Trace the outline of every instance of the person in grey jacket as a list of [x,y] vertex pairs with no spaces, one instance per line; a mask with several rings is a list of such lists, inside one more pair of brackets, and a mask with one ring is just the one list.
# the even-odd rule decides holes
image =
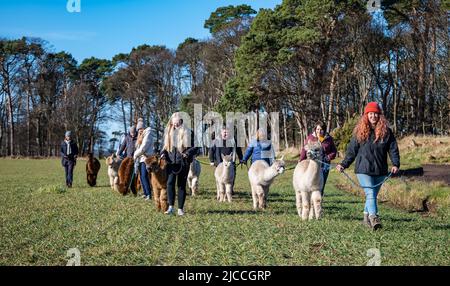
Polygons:
[[366,106],[365,111],[354,130],[354,134],[348,147],[344,160],[336,166],[337,170],[342,172],[347,168],[356,160],[355,172],[360,183],[364,188],[366,198],[363,223],[374,230],[378,229],[382,227],[378,214],[377,197],[382,184],[385,180],[388,173],[388,168],[387,155],[389,155],[392,164],[391,173],[394,174],[398,173],[400,166],[400,154],[394,134],[388,126],[388,122],[383,115],[380,106],[375,102],[371,102]]
[[119,157],[125,153],[125,156],[129,158],[133,158],[137,139],[137,135],[136,128],[135,126],[131,126],[129,129],[129,133],[126,134],[123,141],[119,146],[119,147],[116,153],[116,156]]

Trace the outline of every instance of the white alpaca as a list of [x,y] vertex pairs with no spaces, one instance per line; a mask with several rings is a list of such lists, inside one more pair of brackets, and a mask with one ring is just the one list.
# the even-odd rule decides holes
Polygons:
[[227,199],[229,203],[232,201],[233,185],[234,181],[235,173],[233,162],[233,154],[223,156],[221,154],[223,162],[218,165],[215,170],[215,175],[217,191],[217,200],[224,203]]
[[268,194],[270,186],[273,182],[276,177],[281,174],[285,171],[285,163],[282,158],[281,160],[276,160],[270,167],[267,162],[263,160],[259,160],[253,163],[248,172],[249,179],[251,186],[253,202],[253,206],[254,210],[261,209],[265,209],[267,205]]
[[120,164],[121,166],[121,159],[117,158],[115,154],[112,155],[106,159],[106,163],[108,167],[108,177],[109,175],[111,189],[118,191],[119,179],[119,173],[118,175]]
[[294,189],[296,193],[296,205],[298,213],[302,220],[313,219],[320,219],[322,212],[322,199],[320,191],[323,184],[323,175],[321,169],[321,163],[314,160],[316,158],[322,158],[322,149],[320,143],[317,142],[313,143],[309,143],[304,147],[307,152],[307,160],[298,163],[294,171],[293,182]]
[[196,159],[194,159],[192,163],[190,165],[190,169],[189,171],[187,180],[188,186],[191,191],[192,196],[196,195],[198,191],[199,179],[201,171],[201,167],[200,162]]

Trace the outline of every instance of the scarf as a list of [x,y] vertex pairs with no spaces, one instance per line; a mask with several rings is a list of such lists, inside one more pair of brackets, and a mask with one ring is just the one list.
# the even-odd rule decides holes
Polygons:
[[71,155],[72,151],[71,153],[71,143],[70,145],[71,141],[67,141],[66,139],[65,143],[67,144],[67,151],[66,155],[68,156]]

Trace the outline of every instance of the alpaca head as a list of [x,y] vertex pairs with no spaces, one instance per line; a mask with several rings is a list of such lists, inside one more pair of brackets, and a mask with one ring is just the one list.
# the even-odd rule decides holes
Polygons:
[[322,156],[322,147],[320,142],[318,141],[316,142],[309,142],[304,147],[307,153],[307,158],[312,160],[321,158]]
[[166,164],[166,161],[158,156],[156,155],[152,156],[150,156],[145,159],[145,161],[146,167],[149,172],[154,172],[154,173],[158,172],[164,168]]
[[223,162],[223,166],[227,168],[231,166],[232,166],[233,162],[232,161],[233,157],[233,153],[229,154],[231,155],[225,155],[225,157],[222,153],[221,155]]
[[116,154],[113,154],[106,159],[106,163],[108,166],[112,166],[117,163],[119,162],[119,160],[116,156]]
[[272,168],[276,171],[277,174],[283,174],[285,170],[285,163],[283,158],[274,161],[271,167]]
[[91,160],[94,158],[93,153],[88,153],[88,159]]

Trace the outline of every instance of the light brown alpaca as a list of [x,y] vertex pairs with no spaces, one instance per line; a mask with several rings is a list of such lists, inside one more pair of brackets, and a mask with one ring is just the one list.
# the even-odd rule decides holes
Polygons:
[[322,199],[320,191],[323,184],[323,176],[321,168],[321,163],[314,160],[316,158],[322,158],[322,148],[320,142],[310,142],[304,147],[307,152],[307,160],[298,163],[294,171],[293,184],[296,194],[296,205],[298,213],[302,220],[313,219],[319,219],[322,213]]
[[270,186],[273,182],[276,177],[281,174],[285,172],[285,163],[282,157],[280,160],[276,160],[271,166],[264,160],[259,160],[253,163],[248,172],[249,180],[251,185],[253,202],[253,206],[254,210],[261,209],[265,209],[267,205],[268,194]]
[[151,156],[146,158],[145,162],[147,169],[151,174],[151,182],[153,194],[153,198],[155,203],[155,205],[158,211],[164,212],[168,210],[167,187],[167,163],[165,159],[162,159],[158,156]]
[[89,186],[93,187],[96,186],[97,181],[96,183],[98,173],[101,167],[101,165],[99,161],[94,157],[92,153],[89,153],[88,156],[88,160],[86,164],[87,181],[89,185]]
[[221,154],[223,162],[218,165],[215,171],[215,175],[217,191],[217,199],[221,202],[225,202],[227,199],[230,203],[232,200],[233,186],[235,174],[233,163],[233,154],[225,156]]
[[113,154],[106,159],[106,163],[108,167],[108,177],[109,175],[111,189],[118,191],[119,189],[119,169],[121,164],[121,160],[114,154]]

